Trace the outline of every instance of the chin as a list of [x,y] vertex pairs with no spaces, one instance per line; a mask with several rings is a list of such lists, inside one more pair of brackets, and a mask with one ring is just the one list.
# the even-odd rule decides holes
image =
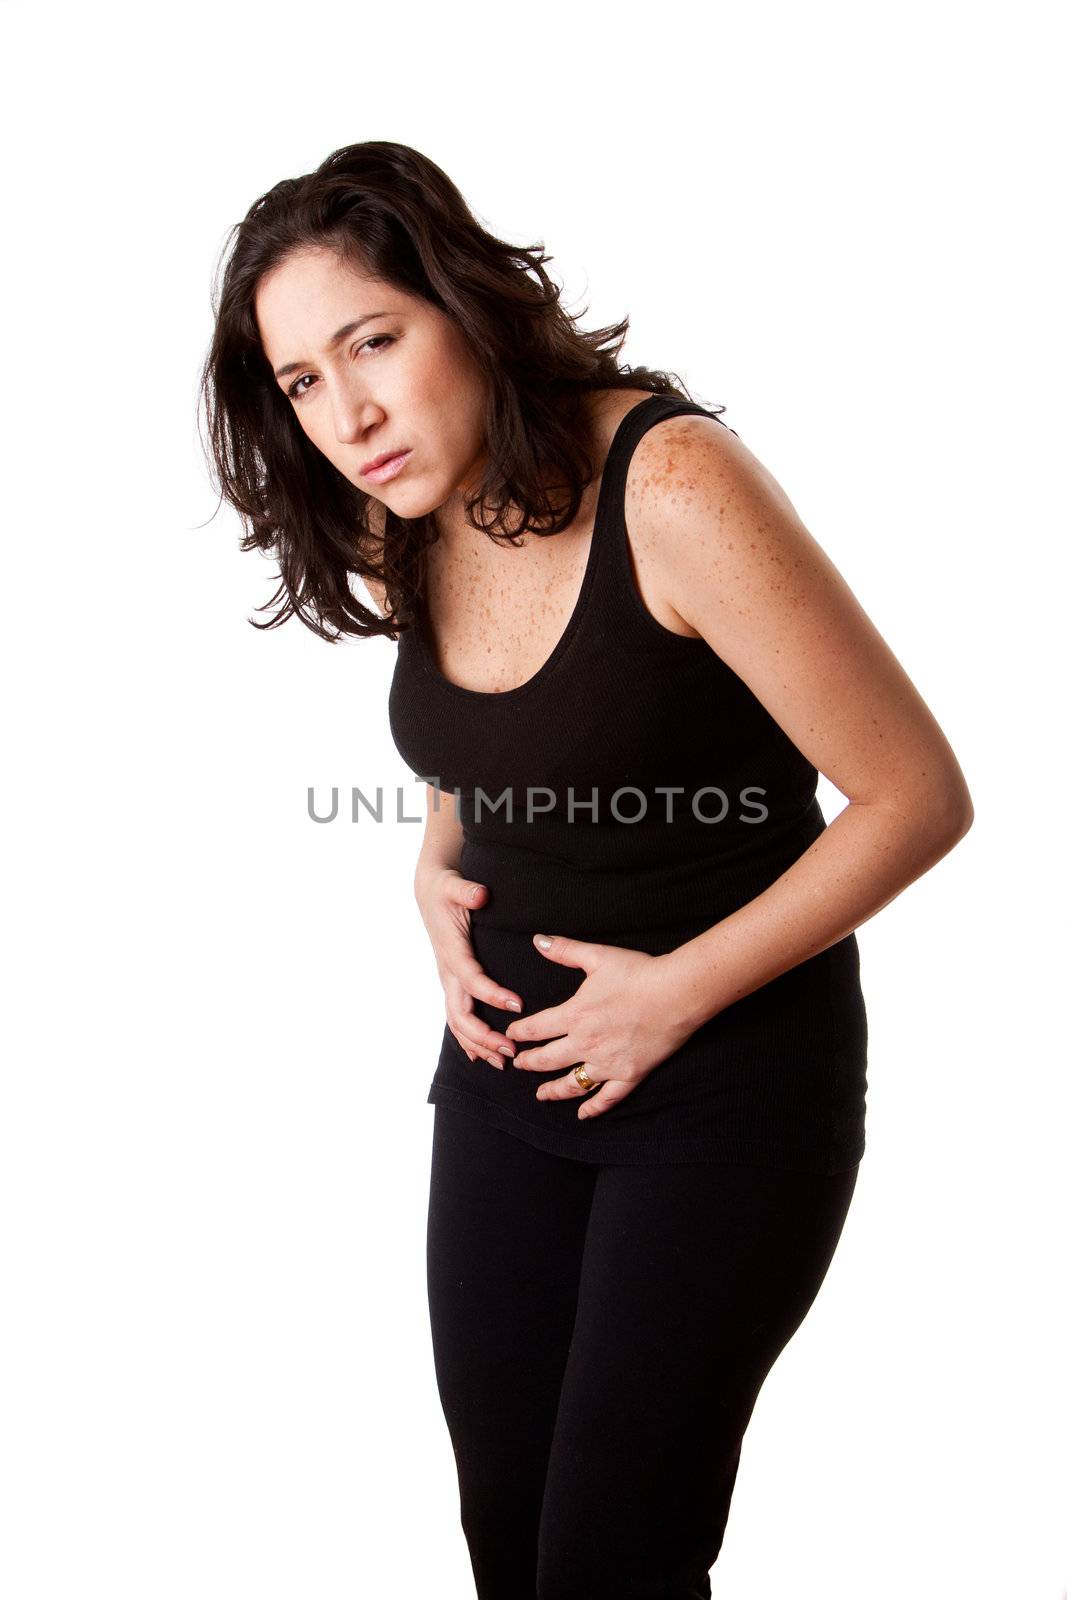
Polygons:
[[440,499],[424,489],[397,483],[394,492],[389,494],[388,498],[382,497],[382,502],[396,515],[408,519],[413,519],[430,515],[438,509],[442,503]]

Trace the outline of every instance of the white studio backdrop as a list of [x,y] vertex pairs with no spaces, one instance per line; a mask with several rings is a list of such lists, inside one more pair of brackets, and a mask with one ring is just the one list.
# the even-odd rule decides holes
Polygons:
[[[714,1591],[716,1599],[1063,1600],[1066,1588],[1062,1286],[1064,1058],[1053,997],[1061,963],[1060,652],[1063,567],[1062,70],[1052,6],[764,4],[573,8],[192,6],[166,16],[130,6],[4,6],[6,516],[5,1057],[0,1138],[2,1590],[12,1600],[356,1600],[371,1595],[473,1597],[449,1442],[436,1394],[422,1274],[432,1111],[425,1100],[444,1020],[436,969],[410,890],[416,856],[424,790],[392,748],[385,707],[395,648],[385,640],[329,646],[294,622],[265,635],[247,624],[276,584],[270,561],[239,552],[237,519],[216,509],[195,408],[214,271],[228,230],[262,191],[362,138],[399,139],[433,156],[498,235],[547,245],[568,306],[590,327],[631,316],[625,359],[671,369],[727,419],[783,486],[911,675],[956,749],[975,800],[976,824],[959,848],[858,932],[871,1030],[867,1152],[843,1238],[817,1302],[769,1377],[749,1429]],[[384,792],[388,822],[344,820],[351,787]],[[337,822],[308,818],[310,788],[342,791]]]

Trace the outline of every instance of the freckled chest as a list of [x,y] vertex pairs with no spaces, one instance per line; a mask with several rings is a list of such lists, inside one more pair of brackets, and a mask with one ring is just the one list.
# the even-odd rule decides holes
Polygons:
[[[570,527],[546,538],[527,533],[521,546],[500,546],[476,531],[458,545],[438,541],[427,553],[426,589],[435,656],[441,672],[454,683],[483,692],[505,692],[530,679],[553,652],[578,602],[591,544],[594,520],[583,511]],[[595,499],[595,483],[589,487]]]
[[[475,529],[459,541],[438,540],[427,553],[428,640],[440,673],[454,684],[482,693],[505,693],[531,680],[554,654],[578,605],[589,560],[603,478],[601,473],[586,488],[580,513],[569,528],[548,537],[526,534],[521,546],[498,545]],[[655,473],[649,475],[639,444],[631,483],[624,482],[623,542],[633,582],[640,599],[654,619],[670,631],[692,636],[693,631],[679,616],[665,593],[666,578],[658,564],[655,537],[632,538],[626,522],[639,505],[661,493]],[[633,403],[631,394],[609,418],[615,428]],[[599,446],[606,451],[610,438]]]

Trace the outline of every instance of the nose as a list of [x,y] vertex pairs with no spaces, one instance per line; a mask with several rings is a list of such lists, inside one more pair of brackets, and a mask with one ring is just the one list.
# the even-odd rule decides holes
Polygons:
[[335,435],[338,443],[351,444],[360,442],[372,432],[383,420],[384,414],[380,406],[364,393],[350,392],[342,386],[334,389],[332,397],[332,410]]

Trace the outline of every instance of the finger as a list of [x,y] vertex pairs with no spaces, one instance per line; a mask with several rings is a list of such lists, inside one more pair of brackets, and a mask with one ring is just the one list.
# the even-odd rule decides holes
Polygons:
[[455,974],[470,995],[498,1009],[522,1011],[522,999],[515,992],[502,987],[489,977],[473,957],[458,959],[455,966]]
[[591,974],[599,964],[600,953],[606,948],[601,944],[579,940],[561,935],[550,935],[540,933],[533,935],[534,945],[545,958],[567,967],[579,967]]
[[445,986],[447,1009],[450,1025],[457,1025],[480,1050],[490,1050],[513,1059],[517,1048],[502,1034],[488,1025],[472,1009],[469,995],[454,978],[449,978]]
[[519,1051],[515,1058],[515,1065],[518,1069],[541,1073],[557,1072],[563,1068],[573,1067],[579,1063],[582,1058],[577,1054],[573,1045],[565,1037],[548,1044]]
[[630,1094],[634,1085],[618,1080],[606,1080],[595,1094],[591,1094],[583,1104],[579,1106],[577,1115],[582,1120],[602,1115]]
[[[542,1040],[553,1039],[565,1034],[574,1021],[574,1013],[566,1009],[570,1002],[563,1002],[559,1004],[517,1019],[507,1025],[505,1032],[507,1038],[518,1040]],[[566,1061],[558,1061],[556,1065],[565,1065]]]
[[[569,1071],[540,1085],[537,1089],[535,1097],[539,1100],[566,1099],[579,1098],[590,1095],[594,1092],[593,1088],[584,1087],[577,1081],[573,1067]],[[594,1069],[587,1065],[588,1075],[596,1081],[596,1074]]]
[[446,1014],[453,1031],[462,1033],[480,1055],[493,1054],[493,1065],[502,1066],[501,1056],[513,1057],[517,1049],[505,1037],[482,1020],[473,1009],[470,997],[453,976],[449,976],[445,984],[446,1004]]
[[573,1071],[538,1088],[536,1098],[540,1100],[583,1098],[583,1103],[578,1110],[578,1117],[584,1120],[591,1116],[602,1115],[631,1092],[633,1086],[621,1080],[602,1080],[592,1089],[583,1089],[575,1078]]
[[447,897],[452,901],[467,907],[483,903],[489,892],[486,886],[475,881],[465,879],[458,876],[447,881]]
[[471,1038],[457,1021],[450,1019],[447,1025],[471,1061],[482,1058],[498,1069],[503,1070],[504,1062],[500,1054]]
[[473,1047],[448,1023],[449,1030],[468,1058],[472,1062],[477,1058]]

